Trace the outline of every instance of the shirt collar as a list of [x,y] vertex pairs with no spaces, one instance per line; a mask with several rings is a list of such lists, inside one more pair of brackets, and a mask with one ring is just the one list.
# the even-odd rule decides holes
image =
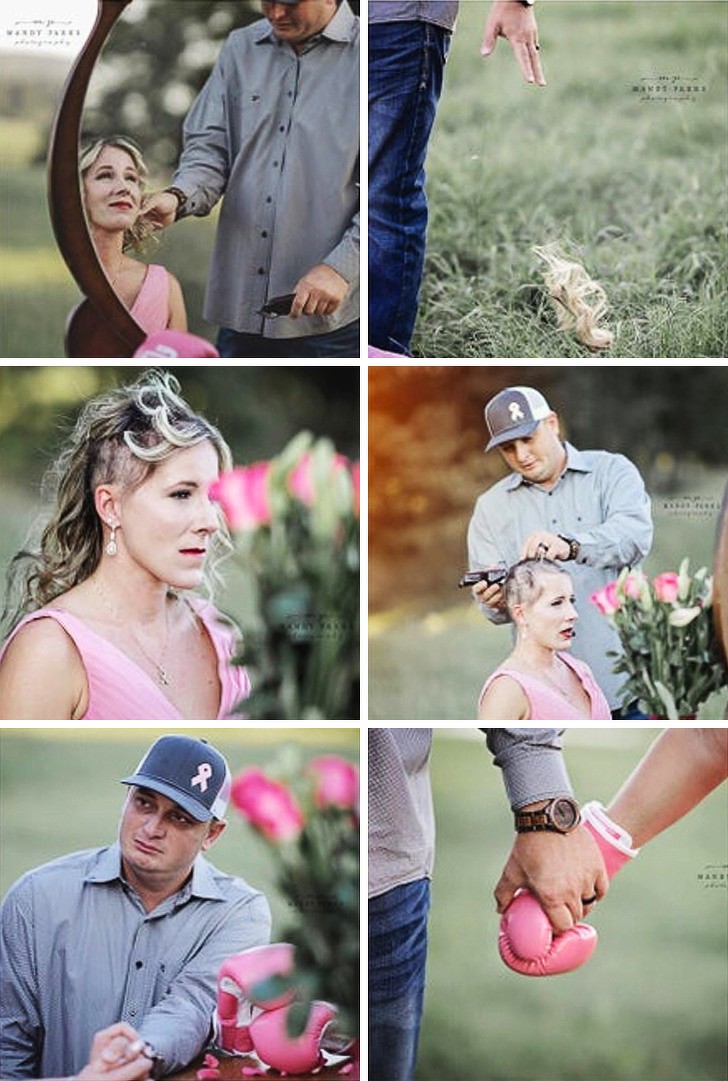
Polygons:
[[[559,480],[569,471],[588,473],[592,471],[592,467],[588,463],[584,454],[566,441],[564,444],[567,455],[565,466],[563,471]],[[539,487],[538,485],[531,485],[520,473],[512,472],[506,480],[506,489],[512,491],[523,485]]]
[[[346,43],[355,39],[358,19],[353,13],[346,0],[342,0],[335,14],[323,30],[307,42],[307,48],[312,46],[324,39],[339,43]],[[256,43],[269,42],[277,43],[278,41],[268,20],[264,19],[259,22],[255,38]]]
[[[198,856],[193,866],[192,878],[179,891],[180,896],[185,899],[189,896],[212,900],[221,900],[225,899],[216,882],[212,867],[202,856]],[[107,883],[115,881],[123,882],[120,844],[116,842],[110,846],[101,850],[95,865],[87,874],[84,881],[91,883]]]

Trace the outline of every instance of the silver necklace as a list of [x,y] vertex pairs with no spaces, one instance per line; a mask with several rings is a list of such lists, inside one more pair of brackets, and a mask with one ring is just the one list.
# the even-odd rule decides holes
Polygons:
[[[165,664],[169,638],[169,623],[165,597],[165,635],[160,660],[155,660],[141,642],[130,626],[125,629],[132,639],[139,651],[154,670],[156,678],[161,685],[166,687],[170,685],[170,677]],[[118,616],[118,611],[112,603],[98,579],[94,579],[93,584],[102,600],[113,612],[118,626],[124,627]]]

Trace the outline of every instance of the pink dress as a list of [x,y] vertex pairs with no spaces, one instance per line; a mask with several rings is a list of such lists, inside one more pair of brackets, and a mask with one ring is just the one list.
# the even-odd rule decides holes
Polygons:
[[165,268],[159,265],[150,264],[148,268],[139,293],[132,306],[130,314],[143,329],[149,334],[166,329],[168,325],[170,316],[169,303],[169,275]]
[[[143,669],[109,640],[98,634],[79,618],[59,608],[47,607],[27,615],[20,621],[6,641],[0,654],[1,659],[9,643],[25,624],[43,618],[52,618],[63,627],[77,648],[86,672],[89,693],[88,706],[82,720],[181,720],[183,716],[164,694],[164,689]],[[194,610],[209,636],[215,651],[220,689],[220,705],[217,719],[227,719],[243,699],[250,694],[250,679],[244,667],[230,663],[236,652],[236,637],[231,627],[221,622],[215,606],[199,597],[187,596],[186,600]]]
[[583,662],[559,651],[558,655],[576,674],[591,703],[590,713],[587,717],[561,694],[535,677],[531,677],[517,670],[503,666],[496,669],[483,686],[479,699],[479,706],[488,688],[498,676],[507,675],[520,685],[528,701],[529,709],[529,720],[568,720],[589,719],[612,720],[610,707],[603,693],[596,682],[589,667]]

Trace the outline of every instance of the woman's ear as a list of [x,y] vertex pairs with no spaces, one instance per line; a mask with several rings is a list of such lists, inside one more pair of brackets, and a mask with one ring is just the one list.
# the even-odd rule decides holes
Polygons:
[[95,489],[94,496],[94,502],[95,508],[102,522],[110,527],[119,525],[119,513],[120,509],[118,493],[116,486],[112,484],[101,484]]

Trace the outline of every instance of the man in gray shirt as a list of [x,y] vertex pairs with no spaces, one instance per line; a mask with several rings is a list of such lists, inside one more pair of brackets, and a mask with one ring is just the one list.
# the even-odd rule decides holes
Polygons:
[[[604,451],[580,451],[560,439],[559,420],[539,391],[529,387],[509,387],[498,393],[484,408],[490,440],[485,450],[498,449],[512,473],[478,497],[468,529],[469,566],[474,570],[496,567],[508,568],[521,559],[543,557],[564,562],[573,583],[579,620],[571,652],[589,665],[616,718],[644,719],[636,704],[622,702],[623,677],[615,675],[609,651],[621,651],[618,633],[590,600],[591,595],[617,577],[622,567],[634,567],[649,553],[653,535],[650,500],[638,470],[625,456]],[[508,623],[500,586],[479,582],[472,591],[490,622]]]
[[[434,861],[435,830],[429,767],[433,729],[369,729],[369,1081],[411,1081],[414,1071],[424,995],[430,884]],[[557,931],[569,930],[605,894],[608,885],[600,853],[588,832],[579,826],[578,810],[561,752],[561,729],[484,729],[496,765],[502,770],[510,806],[518,813],[516,841],[495,892],[500,912],[506,909],[518,888],[527,887],[537,896]],[[533,813],[545,816],[537,827],[521,820]],[[558,806],[571,820],[551,816],[551,809]]]
[[[156,226],[165,226],[182,217],[208,214],[224,194],[205,299],[204,318],[221,326],[217,344],[221,357],[359,357],[359,22],[345,0],[262,0],[265,19],[231,33],[210,76],[184,123],[184,148],[171,189],[148,197],[144,212]],[[269,302],[288,295],[293,300],[268,317],[261,311]]]
[[95,1033],[119,1021],[130,1025],[146,1044],[154,1078],[163,1076],[191,1062],[211,1037],[218,968],[229,955],[269,941],[271,921],[266,898],[243,881],[217,870],[203,856],[225,829],[224,815],[230,790],[230,774],[224,757],[205,741],[172,734],[156,740],[135,771],[121,782],[129,786],[116,844],[63,857],[27,873],[9,890],[0,910],[2,957],[0,963],[0,1076],[5,1081],[24,1078],[59,1077],[75,1074],[86,1064]]

